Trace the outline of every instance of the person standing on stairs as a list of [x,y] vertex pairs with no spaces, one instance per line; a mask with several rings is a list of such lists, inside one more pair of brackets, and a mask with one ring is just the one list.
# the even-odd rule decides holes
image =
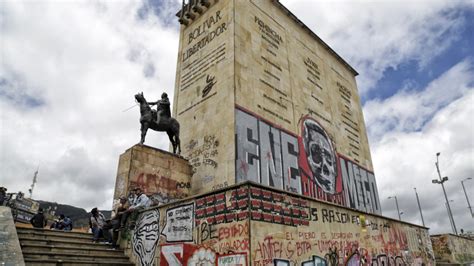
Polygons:
[[93,208],[91,211],[91,217],[90,219],[93,236],[93,241],[97,243],[99,239],[102,235],[106,242],[111,243],[110,235],[108,231],[103,229],[106,219],[104,215],[100,212],[99,212],[97,208]]

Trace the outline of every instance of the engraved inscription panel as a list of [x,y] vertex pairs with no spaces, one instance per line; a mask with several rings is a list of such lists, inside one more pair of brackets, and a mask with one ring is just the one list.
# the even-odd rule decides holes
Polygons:
[[237,78],[241,81],[237,86],[237,102],[274,122],[279,124],[288,129],[292,129],[294,125],[293,109],[291,99],[291,91],[289,75],[288,52],[288,43],[286,31],[281,25],[257,5],[252,1],[245,5],[246,11],[241,13],[241,18],[236,29],[237,46],[236,48],[240,55],[236,58],[237,64],[241,65],[241,68],[236,69]]
[[193,176],[191,184],[192,193],[200,193],[224,187],[230,184],[227,179],[233,175],[233,168],[227,166],[233,157],[232,146],[233,128],[225,125],[232,124],[234,114],[232,108],[222,108],[228,106],[233,106],[233,36],[233,5],[226,1],[220,1],[208,8],[190,24],[181,28],[180,43],[176,81],[174,113],[182,127],[180,134],[183,156],[188,159],[193,168]]

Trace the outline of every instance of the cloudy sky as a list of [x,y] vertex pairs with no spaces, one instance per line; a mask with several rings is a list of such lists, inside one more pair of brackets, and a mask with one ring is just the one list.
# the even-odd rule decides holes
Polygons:
[[[39,167],[39,174],[33,197],[77,206],[89,209],[95,206],[110,210],[119,155],[139,140],[138,110],[123,111],[134,104],[133,95],[142,90],[149,99],[157,99],[163,90],[173,95],[177,54],[179,25],[174,15],[179,8],[179,0],[103,1],[44,0],[27,2],[9,0],[0,2],[0,185],[5,186],[11,191],[28,191],[34,171]],[[460,180],[474,176],[474,2],[453,0],[381,1],[347,0],[343,1],[285,0],[284,4],[360,73],[357,79],[368,129],[373,161],[384,216],[397,218],[395,201],[387,197],[397,196],[403,220],[421,225],[414,188],[418,191],[426,224],[435,233],[451,232],[441,186],[430,182],[437,177],[435,165],[436,153],[440,152],[441,175],[450,177],[445,184],[457,228],[474,231],[474,219],[470,217]],[[147,143],[165,149],[169,148],[165,134],[148,134]],[[474,180],[467,180],[465,186],[470,200],[474,205]]]

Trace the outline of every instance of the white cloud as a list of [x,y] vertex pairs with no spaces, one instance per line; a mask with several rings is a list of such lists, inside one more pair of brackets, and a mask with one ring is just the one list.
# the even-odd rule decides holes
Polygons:
[[281,1],[361,74],[358,78],[358,86],[363,96],[369,91],[375,89],[376,82],[381,79],[388,68],[397,69],[400,64],[413,60],[419,63],[420,68],[426,67],[430,61],[442,52],[458,38],[458,32],[466,21],[459,14],[459,10],[465,7],[474,8],[472,1],[455,0],[451,1],[434,0],[430,1],[381,1],[359,0],[350,1],[344,0],[331,1],[291,0]]
[[[136,13],[143,5],[139,2],[66,2],[48,1],[26,2],[2,2],[2,62],[0,66],[1,101],[0,159],[1,183],[8,185],[10,191],[27,190],[36,167],[41,165],[34,194],[36,198],[61,202],[89,208],[97,204],[101,208],[110,209],[117,165],[119,155],[139,140],[138,107],[126,112],[121,112],[135,103],[132,95],[142,90],[150,100],[155,100],[166,90],[173,98],[174,80],[178,43],[178,30],[168,26],[156,16],[150,15],[140,19]],[[165,133],[148,132],[147,143],[167,150],[169,144]],[[95,196],[90,199],[84,197],[88,193]],[[168,2],[167,9],[171,8],[172,3]]]
[[424,123],[428,120],[442,107],[465,94],[472,86],[474,82],[474,67],[470,59],[468,59],[457,64],[437,79],[433,81],[423,91],[412,91],[401,88],[396,94],[389,98],[382,100],[376,99],[366,102],[364,106],[364,115],[366,123],[371,126],[368,127],[369,139],[378,142],[380,138],[388,136],[387,132],[412,131],[420,130]]
[[[449,181],[444,184],[449,198],[458,229],[462,228],[473,231],[474,229],[467,207],[467,203],[460,183],[462,179],[474,176],[474,124],[472,118],[474,114],[474,71],[471,61],[467,60],[454,66],[437,79],[433,81],[421,92],[402,91],[383,101],[374,100],[366,103],[364,110],[368,123],[369,131],[373,132],[371,151],[384,215],[396,218],[395,203],[386,197],[397,195],[401,211],[405,212],[404,220],[421,224],[413,187],[417,188],[423,209],[426,225],[431,228],[431,233],[447,233],[450,227],[446,212],[444,195],[441,186],[432,184],[430,180],[438,178],[435,166],[436,152],[441,152],[440,161],[441,175],[449,177]],[[465,182],[470,199],[474,197],[474,182]]]

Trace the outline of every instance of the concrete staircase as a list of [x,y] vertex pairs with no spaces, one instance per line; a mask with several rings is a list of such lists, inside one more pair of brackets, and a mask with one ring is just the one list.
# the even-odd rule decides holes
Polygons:
[[76,232],[67,232],[45,229],[23,228],[17,228],[17,232],[26,265],[119,265],[133,265],[129,260],[122,250],[113,250],[110,245],[95,243],[92,240],[92,234]]

